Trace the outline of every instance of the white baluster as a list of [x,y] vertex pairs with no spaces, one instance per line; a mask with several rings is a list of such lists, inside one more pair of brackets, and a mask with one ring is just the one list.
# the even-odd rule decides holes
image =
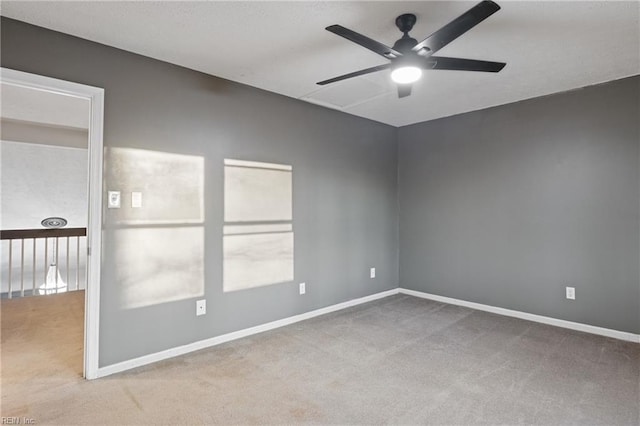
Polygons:
[[[68,287],[70,282],[69,279],[69,238],[67,235],[66,240],[66,281]],[[69,290],[69,289],[70,288],[66,289]]]
[[8,298],[11,299],[12,297],[12,244],[13,240],[9,239],[9,250],[8,281]]
[[21,251],[20,262],[21,266],[20,273],[20,291],[21,297],[24,297],[24,239],[25,238],[21,239]]
[[33,239],[33,244],[32,265],[33,274],[32,278],[32,296],[36,296],[36,243],[37,241],[35,237]]
[[77,236],[76,260],[76,286],[75,286],[77,291],[79,288],[80,283],[79,278],[79,271],[80,251],[80,236]]

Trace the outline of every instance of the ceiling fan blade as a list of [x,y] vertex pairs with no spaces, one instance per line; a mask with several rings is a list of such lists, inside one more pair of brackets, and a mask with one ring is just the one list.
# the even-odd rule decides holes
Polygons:
[[399,98],[403,98],[408,96],[411,94],[412,86],[411,84],[398,84],[398,96]]
[[402,56],[402,53],[399,52],[390,47],[376,41],[370,38],[339,25],[333,25],[326,27],[326,30],[349,40],[388,59],[390,59]]
[[390,68],[392,64],[388,63],[390,64],[386,64],[364,69],[333,78],[316,83],[316,84],[320,85],[324,85],[351,78],[354,77],[379,71]]
[[442,57],[431,56],[425,60],[425,69],[448,70],[471,71],[491,72],[495,73],[501,71],[507,63],[478,60],[458,58]]
[[418,52],[424,49],[428,49],[428,54],[432,54],[439,50],[499,10],[501,7],[494,2],[489,0],[485,0],[478,4],[425,39],[412,48],[413,52]]

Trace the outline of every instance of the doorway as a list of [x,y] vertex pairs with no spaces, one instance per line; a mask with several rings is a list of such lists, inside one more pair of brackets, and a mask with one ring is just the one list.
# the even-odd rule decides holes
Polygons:
[[[76,167],[52,167],[61,164],[71,165],[83,163],[84,169],[79,169],[87,178],[41,174],[39,183],[26,184],[19,178],[14,182],[22,182],[21,190],[4,191],[12,202],[7,218],[19,225],[18,229],[6,228],[3,223],[0,233],[2,248],[0,259],[2,263],[3,327],[13,327],[16,332],[36,336],[44,333],[55,344],[56,338],[37,326],[61,318],[83,322],[82,326],[75,324],[76,341],[81,338],[82,344],[76,355],[82,358],[82,375],[89,380],[98,376],[99,313],[101,237],[103,124],[104,93],[103,89],[0,67],[0,83],[4,91],[19,95],[3,97],[3,154],[12,156],[12,163],[3,162],[7,171],[19,176],[20,168],[17,164],[21,161],[39,163],[38,173],[66,171],[70,174],[79,173]],[[63,215],[51,213],[56,196],[70,192],[73,187],[83,194],[67,198]],[[26,208],[32,208],[39,206],[45,217],[35,225],[36,216]],[[53,308],[44,300],[59,298],[63,302]],[[58,341],[64,346],[64,339],[71,338],[58,329]],[[49,127],[33,125],[38,114]],[[7,299],[24,298],[25,303],[19,304]],[[6,117],[5,111],[13,111],[14,117]],[[80,146],[83,133],[86,147]],[[77,185],[85,186],[85,191],[79,191]],[[81,111],[70,119],[73,111]],[[48,101],[58,105],[51,108]],[[31,104],[24,100],[31,97]]]

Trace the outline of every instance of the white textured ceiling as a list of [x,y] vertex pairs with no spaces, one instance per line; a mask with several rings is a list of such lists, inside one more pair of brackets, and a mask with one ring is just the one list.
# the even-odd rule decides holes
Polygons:
[[359,69],[385,63],[385,59],[323,29],[330,24],[340,24],[391,46],[401,35],[393,23],[398,14],[414,12],[419,19],[410,35],[419,41],[478,3],[465,1],[433,2],[318,2],[88,2],[2,2],[2,15],[162,60],[284,95],[329,106],[346,112],[396,126],[400,126],[604,82],[640,73],[640,2],[499,1],[501,10],[441,50],[438,55],[500,61],[508,64],[499,74],[449,71],[430,71],[414,89],[411,97],[398,99],[388,71],[349,80],[320,88],[315,82]]

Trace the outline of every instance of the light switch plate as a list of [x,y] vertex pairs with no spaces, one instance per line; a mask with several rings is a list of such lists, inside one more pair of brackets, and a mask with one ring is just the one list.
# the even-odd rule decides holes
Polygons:
[[370,268],[370,278],[375,278],[376,276],[376,269],[374,268]]
[[142,193],[140,192],[132,192],[131,195],[131,204],[132,208],[141,208],[142,206]]
[[121,195],[120,191],[108,191],[108,208],[120,208],[121,206]]
[[306,293],[306,283],[300,283],[299,286],[299,294],[302,295]]

